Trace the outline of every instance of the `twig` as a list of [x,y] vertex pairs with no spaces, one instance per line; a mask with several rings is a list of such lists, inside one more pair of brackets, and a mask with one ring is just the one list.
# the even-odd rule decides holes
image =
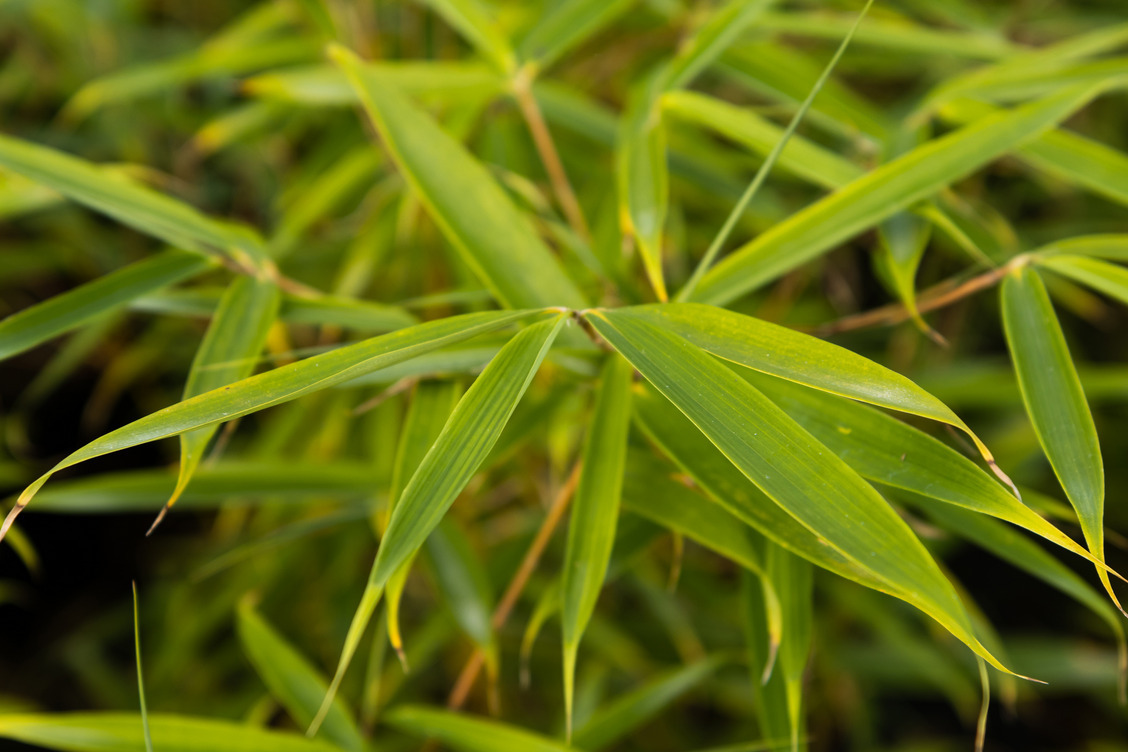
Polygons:
[[512,81],[512,92],[533,139],[536,148],[548,175],[555,196],[564,214],[572,228],[585,243],[590,243],[592,239],[589,228],[561,161],[550,132],[532,92],[533,69],[527,66],[519,71]]

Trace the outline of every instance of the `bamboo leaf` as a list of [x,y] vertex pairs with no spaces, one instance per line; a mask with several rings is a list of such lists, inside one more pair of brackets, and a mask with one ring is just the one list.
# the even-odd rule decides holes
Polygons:
[[772,379],[756,379],[756,385],[787,413],[866,479],[910,491],[972,511],[1008,521],[1090,560],[1092,556],[1070,538],[1002,488],[963,455],[915,428],[869,407],[826,396]]
[[509,307],[522,307],[534,300],[533,306],[552,305],[583,308],[583,297],[536,234],[526,216],[518,212],[488,172],[472,156],[374,70],[363,66],[357,58],[342,48],[333,48],[331,55],[348,76],[396,164],[405,175],[453,245],[498,300]]
[[424,738],[435,738],[459,752],[565,752],[572,748],[540,735],[503,723],[453,712],[411,705],[395,707],[384,716],[385,723],[397,729]]
[[596,712],[589,721],[575,733],[574,743],[577,748],[595,752],[609,747],[656,716],[680,697],[711,676],[726,660],[721,657],[713,657],[690,665],[669,671],[610,703]]
[[809,562],[796,556],[780,546],[772,544],[767,547],[767,566],[768,578],[779,597],[782,621],[782,634],[777,661],[785,689],[791,749],[798,752],[799,740],[803,730],[802,685],[812,642],[813,610],[813,570]]
[[1121,266],[1105,262],[1095,258],[1062,254],[1056,254],[1034,261],[1037,265],[1067,277],[1128,305],[1128,270]]
[[[406,61],[393,60],[363,63],[365,67],[378,72],[382,81],[388,82],[405,94],[424,99],[438,99],[445,102],[475,100],[492,98],[504,90],[506,80],[488,65],[473,61]],[[283,69],[257,75],[243,81],[243,90],[251,96],[305,105],[330,106],[352,105],[358,101],[357,92],[343,71],[332,65],[318,65]]]
[[772,671],[779,642],[771,640],[769,621],[771,612],[767,607],[766,597],[772,582],[766,578],[756,578],[745,571],[741,579],[740,607],[744,618],[742,619],[750,663],[752,693],[761,736],[771,739],[786,739],[790,737],[790,721],[786,688],[781,672]]
[[719,262],[703,278],[694,295],[695,300],[723,305],[753,290],[784,273],[831,250],[836,245],[934,193],[1060,122],[1107,88],[1108,82],[1077,86],[1010,111],[997,113],[914,149],[907,154],[872,171],[847,186],[793,214]]
[[374,562],[359,606],[350,625],[340,660],[321,712],[310,727],[315,730],[332,700],[370,618],[390,577],[420,547],[489,454],[564,323],[566,317],[558,312],[553,318],[527,327],[502,348],[458,403],[442,431],[410,480],[394,510]]
[[637,370],[684,413],[737,468],[775,502],[845,556],[873,571],[893,593],[926,612],[997,669],[1010,673],[974,636],[971,625],[955,590],[904,521],[863,479],[759,392],[706,353],[674,335],[631,316],[617,316],[611,311],[594,311],[586,317],[593,327],[631,362]]
[[11,315],[0,321],[0,360],[10,357],[121,308],[145,294],[199,274],[212,266],[211,261],[196,254],[175,250],[169,250],[135,263]]
[[[1033,268],[1021,267],[1007,275],[1000,290],[1005,334],[1027,412],[1039,441],[1072,506],[1076,510],[1083,534],[1091,552],[1100,560],[1104,560],[1104,469],[1096,429],[1064,336],[1041,278]],[[1105,572],[1098,568],[1098,572],[1110,593]]]
[[[238,609],[236,624],[239,637],[246,655],[271,693],[299,725],[307,725],[313,717],[326,690],[326,683],[309,661],[281,636],[248,602],[244,601]],[[342,749],[357,752],[364,749],[364,742],[343,703],[337,701],[324,722],[322,737]]]
[[152,190],[118,172],[111,172],[100,166],[51,148],[0,135],[0,166],[59,192],[65,196],[179,248],[205,254],[230,256],[236,262],[253,269],[263,258],[262,243],[249,228],[209,218],[188,205]]
[[670,90],[686,86],[731,45],[773,4],[775,0],[731,0],[714,12],[707,19],[682,46],[670,63],[664,75],[663,90]]
[[501,72],[508,74],[513,72],[516,66],[516,58],[510,44],[489,14],[492,12],[477,0],[418,0],[423,4],[429,6],[453,27]]
[[536,24],[525,34],[517,46],[521,59],[533,61],[540,70],[547,68],[569,51],[611,23],[628,10],[636,0],[566,0],[555,4],[537,20]]
[[155,412],[107,434],[69,455],[24,490],[0,529],[0,539],[17,515],[55,472],[89,459],[251,413],[349,380],[428,352],[516,322],[531,315],[529,311],[466,314],[419,325],[344,347],[254,376]]
[[[279,308],[280,292],[274,283],[249,277],[237,277],[223,297],[192,363],[182,399],[187,400],[244,379],[253,372]],[[188,485],[200,462],[207,446],[219,428],[219,423],[180,434],[180,471],[176,487],[153,525],[155,527]]]
[[571,512],[563,574],[562,614],[565,710],[569,738],[571,733],[575,667],[579,643],[593,612],[604,582],[615,536],[623,479],[630,414],[630,389],[633,372],[628,363],[619,356],[611,356],[604,366],[593,415],[586,435],[582,457],[582,469]]
[[1031,253],[1037,263],[1041,263],[1041,259],[1059,254],[1086,256],[1121,262],[1128,262],[1128,234],[1098,234],[1075,237],[1052,243]]
[[[0,715],[0,737],[67,752],[146,752],[141,719],[138,714],[112,713],[60,713],[56,714]],[[262,729],[226,721],[161,714],[149,714],[154,749],[164,752],[247,752],[251,750],[270,750],[274,752],[333,752],[339,748],[320,740],[308,739],[295,734]]]
[[498,668],[498,652],[495,633],[491,623],[491,615],[494,609],[494,598],[488,574],[480,557],[476,555],[467,538],[456,522],[448,518],[439,523],[425,540],[426,552],[440,590],[458,625],[486,655],[487,670],[495,680]]

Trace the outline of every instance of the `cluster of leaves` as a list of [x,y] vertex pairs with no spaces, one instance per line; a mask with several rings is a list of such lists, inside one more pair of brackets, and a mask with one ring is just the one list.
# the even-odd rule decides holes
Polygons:
[[[1121,317],[1104,299],[1128,303],[1128,154],[1124,153],[1127,24],[1068,12],[1043,24],[969,2],[840,4],[653,0],[338,2],[264,0],[239,15],[193,3],[200,34],[181,38],[144,4],[41,0],[0,5],[11,60],[0,72],[0,99],[21,115],[0,138],[1,291],[13,311],[0,322],[0,357],[36,370],[2,420],[14,460],[0,454],[0,482],[21,487],[0,532],[31,568],[51,537],[30,541],[18,514],[159,512],[149,544],[162,540],[161,517],[209,511],[210,531],[158,562],[144,644],[155,656],[138,712],[0,713],[0,735],[60,750],[394,750],[434,738],[455,750],[750,749],[909,744],[869,705],[888,691],[938,694],[983,738],[992,691],[1018,712],[1044,695],[1023,679],[1069,678],[1112,705],[1128,653],[1105,543],[1105,466],[1088,397],[1123,398],[1128,372],[1072,356],[1052,301],[1097,324]],[[1071,637],[1026,644],[1003,638],[947,564],[964,540],[1081,603]],[[102,367],[86,415],[97,426],[122,393],[135,394],[143,414],[37,469],[29,436],[48,399],[80,377],[86,363]],[[169,437],[179,437],[178,467],[51,477],[84,462]],[[72,667],[101,699],[126,697],[127,676],[90,667],[88,655],[122,634],[82,630]],[[1054,668],[1084,649],[1097,653],[1094,670]],[[1116,647],[1078,647],[1092,621]],[[980,411],[974,431],[949,405]],[[537,636],[558,619],[560,648]],[[1013,368],[990,360],[1002,338]],[[690,720],[703,705],[724,722]],[[896,302],[856,314],[884,294]]]

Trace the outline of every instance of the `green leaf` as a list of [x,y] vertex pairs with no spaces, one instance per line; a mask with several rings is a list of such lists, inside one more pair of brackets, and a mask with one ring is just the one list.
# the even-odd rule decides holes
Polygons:
[[97,439],[69,455],[24,490],[0,529],[0,539],[17,515],[55,472],[92,458],[238,417],[318,391],[428,352],[516,322],[531,315],[529,311],[473,313],[430,322],[370,339],[269,371],[159,410]]
[[910,491],[972,511],[1002,519],[1036,534],[1072,552],[1091,560],[1091,555],[1067,536],[1001,487],[963,455],[915,428],[872,408],[821,394],[773,379],[760,378],[754,383],[789,415],[866,479]]
[[[302,655],[259,615],[249,602],[243,601],[238,609],[236,627],[244,651],[270,692],[299,725],[307,725],[313,717],[326,690],[326,682],[306,658]],[[364,742],[343,703],[334,702],[323,726],[322,737],[345,750],[356,752],[364,749]]]
[[[747,147],[756,153],[767,156],[783,136],[785,130],[749,110],[694,91],[674,91],[662,95],[661,104],[663,112],[678,119],[714,131]],[[862,176],[865,172],[862,168],[809,140],[793,135],[780,154],[778,165],[782,170],[825,188],[836,189]]]
[[145,752],[153,752],[151,733],[148,715],[142,665],[138,599],[136,583],[134,580],[132,587],[133,603],[133,621],[135,656],[137,672],[140,713],[144,734]]
[[190,278],[210,268],[213,262],[196,254],[175,250],[169,250],[123,268],[13,314],[0,321],[0,360],[15,355],[127,305],[132,301],[159,288]]
[[[393,467],[388,505],[379,523],[380,532],[385,532],[392,510],[402,494],[404,488],[441,432],[458,400],[460,393],[458,382],[425,381],[414,387],[411,403],[400,436]],[[408,559],[388,581],[386,594],[387,602],[386,609],[389,641],[403,662],[405,656],[398,618],[400,603],[413,560]],[[482,361],[487,362],[496,352]]]
[[412,477],[395,507],[371,570],[361,602],[350,625],[341,657],[322,710],[311,727],[315,729],[334,696],[371,616],[390,577],[421,546],[489,454],[567,317],[558,313],[553,318],[527,327],[502,348],[461,399],[435,442]]
[[630,316],[675,334],[715,356],[746,367],[823,391],[942,422],[966,432],[994,471],[1009,485],[1009,479],[999,470],[986,446],[956,414],[939,400],[905,377],[849,350],[781,326],[713,306],[688,303],[636,306],[617,310],[612,315],[616,317]]
[[453,712],[408,705],[393,708],[382,718],[389,726],[422,738],[434,738],[460,752],[566,752],[572,748],[540,735],[503,723]]
[[900,158],[879,167],[841,189],[795,213],[723,259],[704,276],[693,297],[698,301],[725,304],[802,264],[824,254],[842,242],[936,192],[1060,122],[1109,86],[1105,83],[1075,86],[1045,99],[987,117],[915,149]]
[[[767,597],[771,583],[769,579],[755,577],[745,572],[741,578],[740,606],[751,672],[750,682],[760,735],[769,739],[789,739],[791,728],[786,688],[782,673],[772,670],[779,642],[771,639],[769,621],[771,617]],[[770,748],[779,748],[782,743],[775,743]]]
[[1071,238],[1053,243],[1038,249],[1032,253],[1037,263],[1041,263],[1042,258],[1059,254],[1089,256],[1113,261],[1128,262],[1128,234],[1097,234]]
[[670,90],[686,86],[731,45],[773,4],[775,0],[730,0],[725,5],[711,14],[707,19],[681,47],[664,73],[663,90]]
[[[141,717],[137,714],[113,713],[60,713],[56,714],[0,715],[0,737],[67,752],[146,752]],[[164,752],[247,752],[254,750],[277,752],[333,752],[339,748],[320,740],[309,739],[290,733],[262,729],[227,721],[160,714],[149,714],[154,749]]]
[[[249,277],[238,277],[231,284],[223,297],[193,361],[183,395],[183,401],[217,389],[245,378],[253,372],[279,308],[280,292],[274,283]],[[153,526],[157,525],[167,509],[171,508],[192,479],[207,446],[221,425],[216,423],[180,435],[180,471],[176,487]]]
[[[425,61],[392,61],[366,62],[366,68],[379,72],[381,80],[390,83],[405,94],[428,100],[437,99],[447,103],[458,101],[473,101],[496,96],[504,90],[506,80],[491,67],[480,62],[447,60]],[[345,106],[358,102],[357,92],[343,71],[332,64],[292,68],[261,74],[243,81],[243,89],[248,95],[304,105],[325,106]]]
[[576,748],[596,752],[609,747],[656,716],[680,697],[709,677],[725,662],[724,658],[715,657],[666,672],[598,710],[587,723],[577,730],[574,740]]
[[487,670],[495,679],[498,668],[498,653],[495,633],[491,623],[494,601],[493,591],[482,558],[476,554],[465,534],[454,520],[446,518],[426,538],[425,549],[441,594],[459,626],[485,654]]
[[491,11],[477,0],[418,0],[423,4],[429,6],[453,27],[501,72],[509,75],[517,68],[515,55],[507,39],[490,16]]
[[635,0],[564,0],[553,5],[539,17],[536,23],[523,37],[517,47],[521,58],[535,63],[538,69],[545,69],[576,46],[614,21],[635,4]]
[[[1064,336],[1041,278],[1033,268],[1023,266],[1006,275],[1001,290],[1001,303],[1005,333],[1026,410],[1039,441],[1072,506],[1076,510],[1083,534],[1091,552],[1100,560],[1104,560],[1104,469],[1096,429]],[[1111,595],[1105,572],[1098,568],[1098,573]]]
[[782,635],[777,662],[785,688],[791,744],[791,749],[798,752],[803,727],[802,686],[811,647],[813,620],[813,571],[809,562],[796,556],[780,546],[772,544],[767,549],[767,564],[768,578],[779,597],[782,620]]
[[392,158],[424,202],[437,223],[474,272],[504,305],[512,307],[556,305],[580,309],[584,305],[582,296],[533,229],[528,217],[518,211],[483,166],[433,121],[398,92],[392,82],[385,81],[376,70],[366,67],[344,48],[334,47],[330,53],[352,82]]
[[1090,257],[1061,254],[1056,254],[1035,260],[1037,266],[1048,269],[1089,287],[1113,298],[1128,306],[1128,269]]
[[565,709],[569,738],[571,732],[575,666],[579,643],[593,612],[605,579],[614,541],[622,487],[631,409],[630,404],[632,369],[623,358],[611,355],[604,366],[593,415],[588,426],[582,456],[582,471],[572,505],[563,573],[562,615]]
[[254,232],[245,227],[209,218],[188,205],[152,190],[118,172],[112,172],[100,166],[51,148],[0,135],[0,166],[57,191],[65,196],[179,248],[205,254],[228,256],[252,270],[263,257],[261,242]]
[[1011,673],[976,639],[957,593],[912,531],[880,495],[849,467],[748,383],[697,347],[638,318],[609,311],[593,311],[586,317],[599,334],[618,350],[712,442],[751,482],[830,546],[885,581],[888,591],[924,611],[996,668]]

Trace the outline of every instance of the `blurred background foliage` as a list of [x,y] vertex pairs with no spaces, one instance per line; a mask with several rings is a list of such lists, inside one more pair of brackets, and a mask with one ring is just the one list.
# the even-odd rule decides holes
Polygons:
[[[398,305],[329,324],[294,309],[267,336],[268,363],[283,363],[344,341],[402,326],[401,312],[424,319],[488,307],[489,296],[442,236],[325,68],[324,46],[335,39],[367,59],[429,63],[399,70],[405,87],[491,170],[591,292],[604,285],[592,268],[607,263],[623,303],[653,300],[637,258],[623,258],[614,173],[616,131],[632,85],[698,27],[716,6],[689,0],[607,1],[607,18],[544,68],[534,91],[591,228],[592,242],[581,242],[554,206],[546,173],[519,109],[456,31],[427,4],[402,1],[0,0],[0,129],[105,164],[205,211],[260,229],[287,277],[339,296]],[[129,581],[138,580],[149,709],[294,729],[307,722],[270,680],[271,654],[256,656],[254,646],[284,639],[324,675],[334,666],[376,543],[365,517],[394,487],[400,431],[416,388],[398,375],[320,393],[250,417],[222,436],[224,459],[206,466],[153,537],[142,536],[175,482],[176,442],[161,442],[89,462],[47,488],[0,555],[0,710],[134,710],[137,703]],[[755,720],[749,670],[731,657],[745,648],[742,590],[752,587],[734,563],[627,512],[621,521],[610,579],[587,633],[577,679],[576,729],[592,724],[590,750],[754,749],[731,744],[767,736]],[[799,133],[863,170],[883,159],[901,122],[942,85],[976,69],[1022,60],[1022,54],[1070,39],[1090,40],[1074,59],[1127,71],[1124,2],[997,2],[892,0],[876,3]],[[64,454],[123,423],[176,401],[226,273],[216,270],[187,285],[154,293],[0,366],[0,487],[15,492]],[[816,570],[812,654],[806,685],[811,749],[968,750],[980,701],[975,663],[965,648],[909,606]],[[972,525],[910,512],[913,527],[1000,633],[1014,667],[1049,684],[1003,684],[991,714],[990,749],[1128,750],[1125,708],[1117,704],[1117,650],[1109,627],[1094,611],[974,545]],[[949,405],[982,435],[1032,505],[1076,527],[1027,417],[1008,361],[996,295],[967,297],[928,316],[948,346],[938,346],[910,322],[837,333],[834,341],[908,375]],[[568,476],[582,443],[590,381],[557,362],[534,383],[487,465],[453,509],[451,533],[468,552],[479,597],[496,602]],[[0,172],[0,316],[15,312],[154,253],[160,243],[9,173]],[[1071,235],[1128,232],[1125,194],[1082,184],[1008,155],[953,186],[945,205],[975,249],[993,262]],[[695,89],[784,125],[852,23],[856,2],[778,2],[692,82]],[[462,632],[449,578],[429,559],[409,578],[400,614],[410,673],[387,650],[382,617],[341,690],[367,731],[391,704],[443,704],[476,643]],[[1124,572],[1128,509],[1128,310],[1062,277],[1047,278],[1097,423],[1106,464],[1110,563]],[[558,534],[498,637],[497,687],[478,681],[465,707],[550,735],[563,731],[558,624],[540,608],[564,557]],[[664,251],[667,279],[682,282],[762,160],[762,152],[685,119],[669,120],[670,200]],[[786,325],[813,328],[896,300],[899,293],[871,232],[738,302],[738,309]],[[743,241],[821,196],[824,184],[778,168],[736,226]],[[1128,105],[1118,93],[1098,100],[1068,121],[1068,128],[1121,152],[1128,151]],[[934,233],[915,279],[921,289],[979,264],[950,236]],[[521,39],[557,2],[491,3],[499,28]],[[417,749],[417,738],[380,724],[377,749]],[[1002,105],[1028,96],[1029,79],[984,97]],[[1093,580],[1083,561],[1061,557],[1063,566]],[[521,642],[531,645],[522,685]]]

